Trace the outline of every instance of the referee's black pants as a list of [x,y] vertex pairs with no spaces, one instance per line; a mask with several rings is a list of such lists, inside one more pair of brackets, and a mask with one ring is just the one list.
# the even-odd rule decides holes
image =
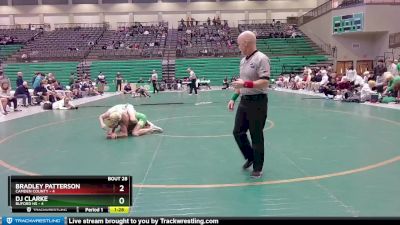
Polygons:
[[157,87],[157,81],[156,80],[152,80],[153,88],[153,93],[156,93],[156,90],[158,94],[159,91]]
[[[262,171],[264,160],[264,140],[263,131],[265,124],[267,116],[268,102],[268,98],[266,94],[260,94],[258,95],[246,95],[242,96],[237,111],[236,115],[234,128],[233,133],[235,139],[245,159],[253,162],[253,171]],[[248,129],[250,133],[252,144],[250,145],[247,134]]]
[[193,88],[195,92],[195,94],[197,94],[196,79],[192,79],[191,82],[190,86],[190,90],[189,94],[192,94]]

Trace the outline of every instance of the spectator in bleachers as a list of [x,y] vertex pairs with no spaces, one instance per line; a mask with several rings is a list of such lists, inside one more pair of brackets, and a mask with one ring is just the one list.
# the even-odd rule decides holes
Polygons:
[[26,101],[28,98],[28,104],[31,105],[32,105],[32,102],[30,93],[28,88],[28,84],[25,80],[22,85],[17,88],[16,89],[14,94],[14,98],[15,96],[18,100],[18,98],[22,98],[23,100],[23,106],[26,107],[28,106]]

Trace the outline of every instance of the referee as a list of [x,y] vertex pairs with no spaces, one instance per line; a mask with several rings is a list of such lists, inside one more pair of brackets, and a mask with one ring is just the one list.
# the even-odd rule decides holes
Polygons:
[[190,68],[188,68],[187,71],[189,74],[189,79],[191,83],[190,84],[190,90],[189,95],[192,95],[193,88],[194,90],[196,95],[198,95],[197,90],[197,84],[196,86],[197,76],[196,77],[195,72]]
[[157,83],[158,77],[156,70],[153,70],[152,77],[151,75],[151,79],[153,86],[153,95],[157,90],[157,94],[159,91],[157,87]]
[[[236,99],[241,95],[241,99],[236,114],[235,123],[233,133],[235,139],[246,161],[242,169],[246,169],[253,165],[253,171],[250,176],[253,178],[261,178],[264,160],[264,140],[263,131],[267,115],[267,103],[268,105],[267,89],[269,85],[270,71],[269,58],[264,54],[258,51],[256,47],[256,37],[254,33],[250,31],[244,31],[239,35],[238,40],[239,49],[245,57],[240,61],[240,78],[231,84],[236,89],[228,105],[229,110],[233,111]],[[252,144],[248,141],[247,132],[250,130]]]

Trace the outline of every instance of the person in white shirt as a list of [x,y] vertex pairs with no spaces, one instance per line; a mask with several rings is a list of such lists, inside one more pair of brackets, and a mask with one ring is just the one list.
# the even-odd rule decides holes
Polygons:
[[363,77],[357,74],[355,77],[354,84],[357,88],[358,86],[362,87],[365,82]]
[[43,105],[43,109],[46,110],[63,110],[78,109],[78,107],[74,105],[70,97],[64,97],[64,98],[60,100],[53,103],[49,102],[45,102]]
[[[346,74],[345,76],[347,81],[350,82],[354,82],[355,80],[356,74],[357,76],[356,70],[353,69],[353,67],[350,67],[347,71],[346,69]],[[344,81],[343,78],[342,81]]]
[[156,93],[156,90],[158,94],[159,91],[157,87],[158,75],[156,71],[156,70],[151,71],[153,72],[151,76],[151,80],[153,85],[153,93]]
[[370,75],[369,71],[365,71],[363,74],[364,83],[367,83],[369,79]]
[[326,70],[324,69],[323,68],[320,72],[322,75],[322,79],[319,83],[319,86],[323,86],[327,84],[329,81],[329,77]]
[[374,94],[376,94],[376,91],[372,91],[373,88],[375,87],[376,83],[374,80],[371,80],[367,82],[369,83],[364,83],[361,89],[361,93],[360,98],[361,98],[361,102],[369,101],[371,99],[371,95]]
[[294,85],[295,83],[294,87],[296,90],[300,89],[304,89],[303,88],[302,76],[301,78],[299,74],[296,74],[295,78],[294,79]]
[[387,71],[392,73],[394,77],[395,76],[398,76],[399,74],[397,68],[397,64],[392,60],[387,61],[389,62],[389,65]]
[[197,91],[197,87],[196,83],[197,79],[195,72],[190,68],[188,68],[187,71],[189,74],[189,79],[191,82],[190,86],[190,90],[189,95],[192,95],[193,88],[194,90],[196,95],[198,94]]

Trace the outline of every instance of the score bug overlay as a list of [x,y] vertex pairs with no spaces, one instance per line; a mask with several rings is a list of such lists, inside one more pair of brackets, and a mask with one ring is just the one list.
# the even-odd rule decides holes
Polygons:
[[39,213],[43,212],[48,213],[52,212],[95,213],[124,213],[129,212],[129,208],[132,204],[132,176],[9,176],[8,181],[9,186],[8,205],[12,208],[12,212],[25,212]]

